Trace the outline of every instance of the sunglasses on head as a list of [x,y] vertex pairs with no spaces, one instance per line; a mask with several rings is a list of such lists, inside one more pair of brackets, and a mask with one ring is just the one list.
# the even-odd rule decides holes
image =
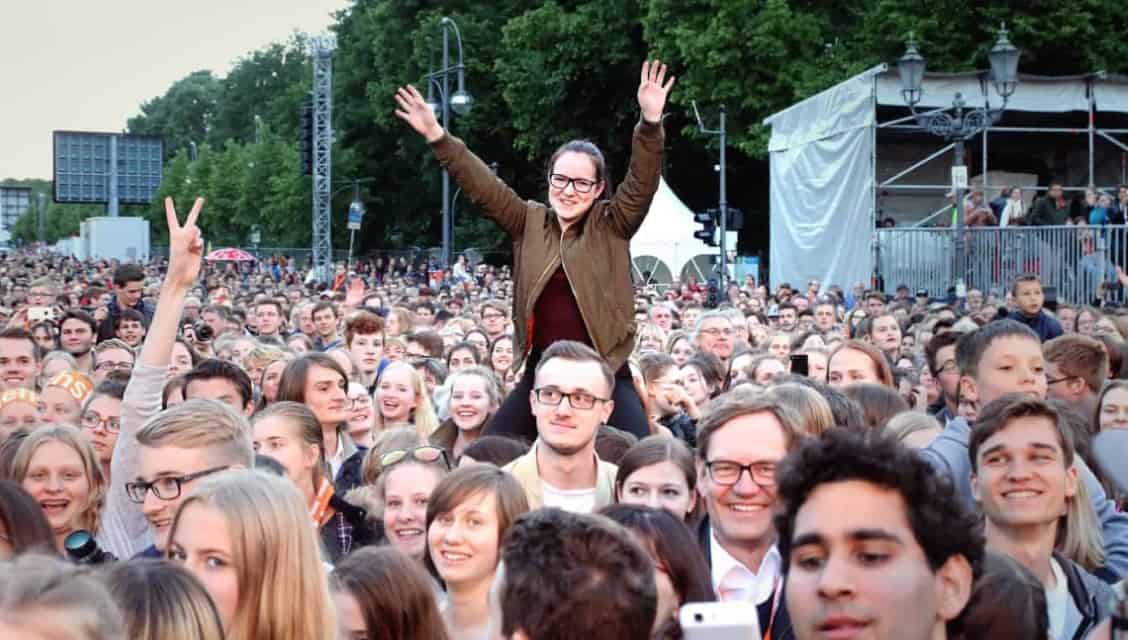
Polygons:
[[446,469],[450,470],[450,463],[446,453],[442,448],[428,445],[407,449],[398,449],[387,452],[380,457],[380,465],[382,469],[403,461],[409,458],[418,462],[427,463],[441,463]]

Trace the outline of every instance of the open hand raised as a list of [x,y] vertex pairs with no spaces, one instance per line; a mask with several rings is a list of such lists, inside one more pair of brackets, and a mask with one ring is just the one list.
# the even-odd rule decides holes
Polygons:
[[165,202],[166,218],[168,226],[170,247],[169,265],[166,280],[166,284],[186,287],[191,287],[198,275],[201,267],[204,245],[201,229],[195,224],[204,203],[204,198],[196,198],[183,226],[179,222],[172,198],[166,197]]
[[439,124],[431,107],[415,87],[410,85],[398,89],[394,98],[398,107],[395,112],[396,116],[406,122],[430,143],[435,141],[442,137],[444,130]]
[[655,124],[660,121],[669,92],[676,79],[673,75],[666,79],[667,66],[658,60],[652,61],[645,61],[642,66],[640,85],[638,91],[638,101],[644,119]]

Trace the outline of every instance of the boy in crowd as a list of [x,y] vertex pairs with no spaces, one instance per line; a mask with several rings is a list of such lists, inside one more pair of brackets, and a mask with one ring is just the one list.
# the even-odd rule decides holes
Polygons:
[[1057,549],[1081,546],[1080,542],[1069,539],[1086,535],[1077,531],[1079,483],[1072,436],[1060,413],[1046,402],[1020,394],[1008,394],[994,400],[983,408],[971,433],[969,445],[973,492],[985,515],[985,533],[988,548],[1009,555],[1032,572],[1045,588],[1051,640],[1068,640],[1081,637],[1108,614],[1113,595],[1110,587],[1061,553]]
[[[1009,393],[1020,393],[1044,401],[1047,391],[1047,381],[1041,343],[1037,335],[1028,327],[1015,321],[1005,319],[990,323],[979,329],[961,337],[956,348],[956,358],[960,372],[960,400],[970,403],[978,410],[997,398]],[[1128,516],[1117,512],[1114,504],[1107,497],[1101,485],[1079,457],[1076,462],[1081,479],[1085,484],[1094,510],[1100,522],[1104,544],[1105,564],[1102,572],[1110,577],[1122,577],[1128,574]],[[967,420],[958,417],[949,421],[939,436],[919,453],[942,473],[949,477],[968,504],[972,505],[971,468],[968,450],[971,427]]]
[[1038,276],[1033,274],[1027,274],[1018,277],[1013,284],[1012,291],[1016,310],[1009,313],[1007,317],[1031,328],[1042,342],[1047,341],[1062,335],[1063,331],[1060,323],[1044,310],[1044,295],[1041,282]]

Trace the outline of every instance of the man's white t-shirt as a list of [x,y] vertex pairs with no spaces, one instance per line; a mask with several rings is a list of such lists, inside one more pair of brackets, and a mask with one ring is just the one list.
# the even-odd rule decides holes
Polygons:
[[562,490],[555,487],[546,482],[542,481],[543,500],[544,506],[559,508],[565,511],[576,513],[593,513],[596,504],[597,488],[570,490]]

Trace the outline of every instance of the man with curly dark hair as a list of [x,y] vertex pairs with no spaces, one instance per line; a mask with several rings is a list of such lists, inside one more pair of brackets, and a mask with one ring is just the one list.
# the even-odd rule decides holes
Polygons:
[[572,513],[553,508],[543,508],[521,516],[507,534],[490,594],[490,638],[502,637],[515,640],[649,640],[657,609],[657,591],[652,560],[626,529],[606,517]]
[[936,640],[957,632],[957,619],[967,603],[984,555],[984,542],[975,517],[956,494],[952,486],[915,453],[887,437],[832,428],[820,439],[807,440],[781,464],[778,476],[778,495],[785,509],[775,518],[786,581],[785,598],[797,639],[803,640],[859,634],[875,640]]

